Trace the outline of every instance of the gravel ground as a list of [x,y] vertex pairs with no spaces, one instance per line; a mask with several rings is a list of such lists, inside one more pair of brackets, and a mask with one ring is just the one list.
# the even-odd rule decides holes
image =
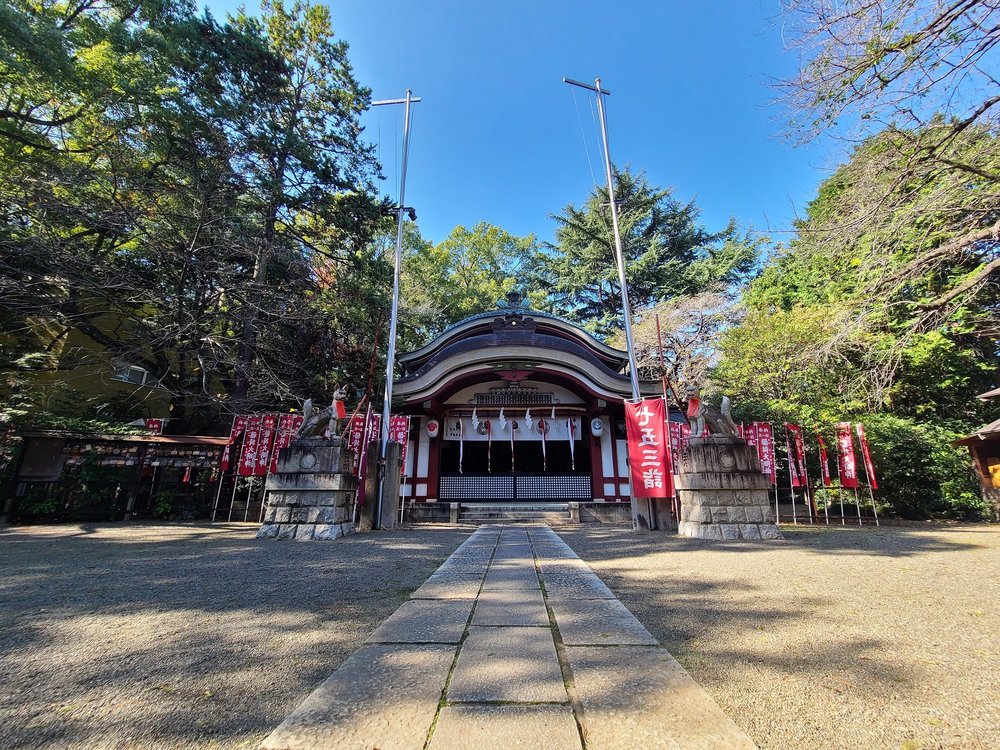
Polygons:
[[288,543],[253,540],[254,525],[125,525],[105,524],[0,529],[0,748],[253,748],[435,570],[472,530],[440,527],[356,536],[330,543]]
[[770,543],[715,543],[656,535],[637,536],[621,528],[558,528],[559,533],[760,747],[776,750],[810,749],[979,750],[1000,746],[1000,609],[1000,526],[965,526],[927,529],[817,529],[782,527],[787,540]]
[[[332,543],[298,544],[254,541],[252,525],[114,525],[9,528],[0,532],[0,748],[253,748],[450,554],[471,529],[422,527],[387,535],[361,535]],[[1000,526],[930,529],[785,529],[786,541],[765,544],[713,543],[656,535],[637,536],[618,527],[560,528],[559,532],[762,749],[804,749],[979,750],[996,747],[1000,731],[998,633],[1000,629]]]

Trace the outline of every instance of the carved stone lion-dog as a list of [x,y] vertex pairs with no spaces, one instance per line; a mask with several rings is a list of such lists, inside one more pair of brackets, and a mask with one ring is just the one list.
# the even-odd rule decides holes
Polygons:
[[699,438],[703,436],[707,425],[712,435],[724,435],[732,437],[739,437],[739,428],[732,419],[730,399],[724,395],[722,399],[721,408],[718,409],[702,401],[699,387],[693,385],[686,388],[686,397],[688,402],[687,417],[691,427],[691,438]]
[[[307,398],[303,407],[303,423],[297,435],[296,440],[308,438],[321,437],[327,433],[334,437],[338,434],[340,421],[335,413],[332,405],[318,412],[314,411],[312,400]],[[353,387],[349,384],[336,389],[333,398],[338,401],[344,401],[353,391]]]

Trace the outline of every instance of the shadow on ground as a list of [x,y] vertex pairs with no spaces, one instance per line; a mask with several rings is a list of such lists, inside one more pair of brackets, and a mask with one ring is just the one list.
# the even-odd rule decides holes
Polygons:
[[354,536],[333,542],[298,543],[254,540],[254,525],[87,525],[9,528],[0,532],[0,747],[63,748],[253,747],[329,674],[470,534],[470,529],[436,528]]
[[1000,624],[995,604],[1000,591],[994,572],[1000,559],[1000,528],[987,526],[925,529],[782,527],[786,539],[775,542],[712,542],[682,538],[669,534],[636,534],[620,527],[558,528],[559,533],[640,620],[762,748],[987,748],[1000,733],[1000,715],[990,695],[1000,671],[992,634]]

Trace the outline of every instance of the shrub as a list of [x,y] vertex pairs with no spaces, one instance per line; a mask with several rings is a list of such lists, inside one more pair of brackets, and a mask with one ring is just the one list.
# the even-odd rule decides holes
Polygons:
[[952,426],[919,422],[913,419],[883,414],[871,414],[859,419],[864,423],[880,488],[877,494],[880,501],[885,502],[891,512],[907,519],[924,519],[935,515],[962,519],[979,517],[988,507],[979,492],[978,485],[967,449],[950,445],[952,441],[964,436],[964,432]]

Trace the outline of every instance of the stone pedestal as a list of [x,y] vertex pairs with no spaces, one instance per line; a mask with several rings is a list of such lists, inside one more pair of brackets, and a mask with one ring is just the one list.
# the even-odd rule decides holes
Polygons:
[[263,523],[257,533],[257,538],[268,538],[306,540],[332,540],[354,532],[353,515],[354,503],[357,491],[357,479],[349,473],[353,458],[340,439],[306,438],[296,442],[279,453],[276,472],[267,478],[268,506]]
[[721,437],[692,438],[681,459],[680,473],[676,478],[681,504],[681,514],[678,531],[681,536],[719,540],[753,540],[782,538],[774,518],[768,492],[770,487],[769,477],[761,472],[756,450],[740,438]]

